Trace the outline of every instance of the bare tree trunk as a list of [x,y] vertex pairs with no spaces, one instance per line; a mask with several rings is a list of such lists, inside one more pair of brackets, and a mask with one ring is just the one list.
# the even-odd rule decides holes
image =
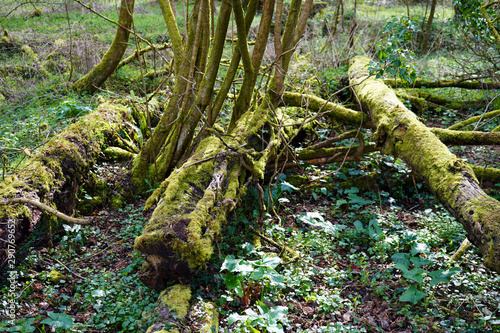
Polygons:
[[428,44],[430,36],[432,23],[434,17],[437,0],[432,0],[429,16],[427,20],[425,29],[423,37],[422,45],[421,50],[422,48],[422,52],[426,52],[428,48]]
[[118,66],[128,46],[128,41],[133,20],[134,0],[122,0],[121,3],[117,30],[113,42],[103,57],[99,64],[83,77],[76,82],[73,87],[77,91],[85,91],[94,92],[105,82]]
[[369,62],[369,58],[357,56],[352,60],[349,70],[350,83],[361,102],[365,105],[376,128],[373,139],[385,154],[398,155],[424,179],[437,197],[447,208],[463,225],[467,232],[469,240],[478,247],[483,255],[485,265],[491,269],[500,272],[500,202],[488,196],[480,187],[472,169],[469,165],[451,153],[445,145],[410,111],[401,103],[392,90],[385,86],[383,82],[370,77],[366,68]]

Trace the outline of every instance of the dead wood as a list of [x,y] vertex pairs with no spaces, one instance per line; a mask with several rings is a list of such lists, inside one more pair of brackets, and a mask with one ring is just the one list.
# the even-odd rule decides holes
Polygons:
[[380,148],[382,153],[400,156],[403,160],[427,182],[430,189],[444,205],[463,225],[471,242],[478,247],[483,255],[485,265],[491,269],[500,272],[500,202],[490,197],[481,189],[474,173],[470,166],[461,159],[451,153],[445,145],[410,111],[401,103],[393,91],[386,86],[382,81],[369,76],[366,66],[369,62],[369,58],[358,56],[351,61],[349,71],[350,82],[359,99],[366,107],[376,127],[373,139]]

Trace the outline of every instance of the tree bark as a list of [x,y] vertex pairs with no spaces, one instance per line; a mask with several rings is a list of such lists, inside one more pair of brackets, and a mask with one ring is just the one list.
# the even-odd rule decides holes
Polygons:
[[108,78],[114,71],[120,62],[128,46],[128,41],[133,20],[134,0],[122,0],[121,2],[118,22],[119,24],[113,42],[98,65],[93,68],[93,69],[74,84],[73,89],[80,92],[84,91],[93,92],[97,90]]
[[480,187],[472,169],[469,165],[449,152],[447,148],[426,126],[419,122],[418,118],[399,101],[394,92],[387,87],[382,81],[370,77],[366,68],[369,62],[369,58],[357,56],[351,61],[349,72],[350,83],[361,102],[365,105],[376,128],[373,138],[383,153],[388,154],[398,155],[428,183],[429,187],[450,212],[462,223],[468,235],[468,239],[479,248],[483,256],[485,265],[491,269],[500,272],[500,202],[488,196]]
[[[496,82],[484,82],[476,80],[455,79],[455,80],[448,79],[438,80],[437,81],[418,78],[411,85],[412,88],[446,88],[451,87],[469,89],[500,89],[500,83]],[[383,79],[384,83],[391,87],[396,88],[401,86],[401,82],[394,79]]]
[[[50,206],[55,206],[59,211],[68,215],[73,215],[77,190],[84,177],[96,161],[107,138],[111,138],[114,134],[114,127],[127,116],[127,107],[109,102],[100,105],[96,111],[92,112],[70,126],[60,134],[50,140],[40,152],[25,163],[25,166],[14,175],[7,177],[0,184],[0,201],[7,201],[13,198],[28,198]],[[13,204],[0,206],[0,269],[8,263],[10,268],[15,266],[15,257],[11,255],[35,227],[42,217],[42,210],[32,205]]]
[[[238,122],[230,136],[224,136],[224,142],[220,138],[213,136],[208,137],[201,142],[192,157],[166,179],[146,202],[146,209],[157,204],[152,216],[141,235],[135,240],[135,248],[145,254],[147,262],[141,273],[141,280],[150,287],[162,290],[168,281],[177,280],[184,281],[190,279],[193,270],[203,267],[212,254],[212,242],[220,236],[221,226],[225,221],[227,213],[234,208],[246,191],[244,183],[247,178],[262,179],[267,161],[273,154],[277,145],[276,133],[262,133],[262,129],[266,126],[269,114],[267,109],[257,108],[255,111],[245,113]],[[266,146],[262,147],[262,142],[267,142]]]
[[429,17],[428,17],[423,37],[422,46],[422,52],[427,52],[429,39],[430,37],[431,30],[432,24],[434,18],[435,10],[437,4],[437,0],[432,0]]

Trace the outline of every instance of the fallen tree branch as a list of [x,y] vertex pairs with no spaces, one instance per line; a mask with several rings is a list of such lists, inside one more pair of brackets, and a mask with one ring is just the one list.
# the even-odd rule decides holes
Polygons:
[[139,50],[135,50],[131,55],[121,61],[117,66],[116,70],[120,69],[120,68],[129,63],[134,61],[135,60],[140,56],[148,52],[153,51],[155,52],[171,47],[171,43],[165,43],[161,45],[153,44],[151,44],[148,46]]
[[459,131],[447,129],[437,128],[430,128],[431,132],[435,134],[440,140],[442,142],[447,145],[500,145],[500,133],[485,132],[473,131]]
[[445,145],[410,111],[399,100],[393,91],[386,86],[382,81],[369,76],[367,69],[369,58],[358,56],[351,60],[349,71],[350,83],[359,98],[369,109],[373,123],[377,126],[373,138],[383,154],[399,156],[426,181],[431,190],[457,220],[461,222],[467,233],[467,238],[478,247],[483,256],[485,266],[500,273],[500,202],[489,196],[481,189],[472,169],[466,162],[451,153]]
[[466,237],[462,242],[458,250],[454,253],[450,259],[450,261],[457,261],[464,255],[468,248],[472,245],[468,239]]
[[472,124],[479,121],[483,119],[488,119],[495,118],[499,116],[500,116],[500,110],[495,110],[487,113],[469,118],[460,122],[456,123],[448,128],[450,130],[458,130],[463,128],[468,125]]
[[15,198],[1,201],[0,200],[0,205],[7,205],[15,203],[31,204],[49,213],[70,223],[77,224],[86,225],[90,224],[90,219],[85,219],[75,218],[67,215],[45,204],[38,201],[26,198]]
[[[458,79],[452,80],[454,79],[432,80],[428,80],[417,78],[411,86],[413,88],[453,88],[476,89],[500,89],[500,83],[496,82],[487,82],[475,80]],[[387,85],[393,88],[401,87],[401,82],[394,79],[384,79],[383,82]]]

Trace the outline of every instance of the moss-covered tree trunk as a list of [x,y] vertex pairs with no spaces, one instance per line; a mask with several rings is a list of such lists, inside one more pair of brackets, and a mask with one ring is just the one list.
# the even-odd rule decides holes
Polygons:
[[[143,233],[135,240],[135,248],[146,255],[147,264],[143,267],[141,278],[146,285],[156,289],[163,289],[168,281],[189,279],[193,271],[204,266],[212,254],[214,240],[220,236],[221,228],[228,212],[235,208],[246,191],[244,184],[247,178],[262,179],[267,161],[274,154],[277,144],[277,135],[272,131],[262,131],[269,118],[269,110],[257,107],[255,111],[245,113],[237,123],[231,134],[223,139],[213,136],[208,137],[199,144],[194,154],[178,169],[173,171],[148,200],[146,208],[156,205],[154,212]],[[262,146],[262,142],[267,142],[267,146]]]
[[376,128],[374,135],[375,142],[380,146],[383,153],[398,155],[426,181],[429,187],[447,208],[463,225],[467,232],[469,240],[478,247],[483,255],[485,265],[500,273],[500,202],[488,196],[480,187],[471,167],[461,159],[452,154],[444,144],[410,111],[399,101],[394,92],[381,81],[368,76],[367,66],[369,62],[369,58],[358,56],[351,61],[349,72],[350,83],[359,99],[365,106]]
[[[30,199],[47,204],[68,215],[73,214],[78,186],[96,161],[107,138],[112,137],[114,127],[127,117],[127,106],[107,102],[100,105],[97,109],[70,126],[64,131],[50,140],[41,151],[26,162],[24,167],[11,176],[5,178],[0,184],[0,201],[21,197]],[[42,216],[42,212],[35,206],[18,204],[0,205],[0,267],[15,265],[15,257],[11,255],[15,250],[34,228]]]
[[[173,113],[165,113],[153,135],[135,160],[134,173],[136,184],[140,186],[140,180],[156,171],[161,181],[172,170],[169,176],[148,201],[148,206],[157,202],[157,206],[142,235],[136,239],[135,247],[146,255],[147,263],[142,271],[142,281],[152,288],[163,289],[167,281],[184,279],[192,275],[194,269],[204,266],[212,253],[212,243],[219,234],[227,213],[235,207],[245,190],[244,183],[250,177],[256,180],[262,179],[266,165],[276,148],[280,137],[269,124],[270,117],[280,113],[273,108],[278,106],[283,89],[282,83],[295,48],[303,33],[313,0],[292,0],[283,36],[275,38],[275,42],[280,44],[287,55],[276,54],[277,58],[281,58],[279,67],[275,72],[268,89],[259,100],[255,99],[254,88],[267,43],[274,10],[274,0],[266,0],[252,53],[248,49],[247,36],[258,2],[253,0],[248,3],[246,15],[240,0],[224,0],[221,5],[214,42],[211,51],[208,69],[201,80],[190,80],[177,94],[186,100],[191,96],[190,105],[177,102]],[[238,46],[226,77],[216,97],[212,102],[213,88],[231,12],[231,5],[238,34]],[[211,127],[233,82],[240,59],[243,63],[243,82],[238,93],[226,135]],[[189,158],[180,165],[182,155],[189,155],[188,147],[196,125],[202,117],[206,123],[200,137],[204,137]],[[188,50],[199,50],[189,42],[184,45],[176,42],[179,32],[173,25],[167,29],[173,36],[174,52],[181,55]],[[167,1],[161,0],[167,26],[172,13]],[[209,19],[202,9],[204,0],[199,0],[200,14],[196,19]],[[193,62],[183,61],[188,68],[194,68]],[[176,84],[176,88],[185,80],[181,75]],[[202,31],[194,30],[193,35],[200,34],[201,39]],[[175,70],[182,73],[182,66]],[[172,169],[178,163],[178,169]],[[154,155],[153,151],[162,152]],[[195,97],[193,91],[198,91]]]
[[108,79],[117,67],[121,60],[128,46],[128,41],[133,20],[134,0],[122,0],[121,2],[117,30],[112,44],[104,55],[99,64],[95,66],[92,70],[76,82],[73,87],[77,91],[83,91],[94,92]]

